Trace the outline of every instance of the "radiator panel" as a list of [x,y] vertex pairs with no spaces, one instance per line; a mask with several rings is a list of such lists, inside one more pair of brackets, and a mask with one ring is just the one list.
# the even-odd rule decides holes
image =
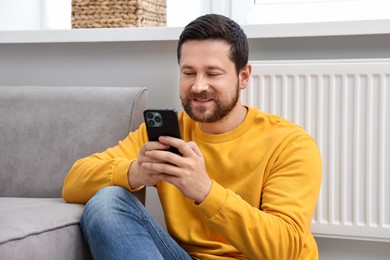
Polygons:
[[259,108],[264,111],[282,116],[306,129],[316,141],[321,152],[323,163],[323,178],[321,190],[312,224],[312,231],[317,236],[384,241],[390,241],[390,60],[317,60],[315,61],[272,61],[266,62],[250,61],[253,66],[252,75],[248,88],[242,92],[241,101],[245,104]]

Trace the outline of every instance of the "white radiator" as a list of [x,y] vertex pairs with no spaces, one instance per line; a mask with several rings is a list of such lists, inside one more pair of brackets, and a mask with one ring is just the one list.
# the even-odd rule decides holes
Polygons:
[[323,60],[250,62],[253,66],[252,77],[248,88],[242,92],[241,99],[243,103],[273,114],[280,115],[305,128],[315,139],[321,151],[323,163],[323,182],[312,224],[312,231],[317,236],[382,241],[390,242],[390,60]]

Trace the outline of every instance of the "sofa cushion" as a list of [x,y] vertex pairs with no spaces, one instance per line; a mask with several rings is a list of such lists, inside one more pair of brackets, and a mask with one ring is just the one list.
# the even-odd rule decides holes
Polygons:
[[[50,198],[9,198],[5,197],[0,199],[0,251],[1,259],[90,259],[89,252],[83,239],[79,224],[79,220],[83,210],[83,205],[65,203],[62,199]],[[30,254],[34,251],[34,255]]]

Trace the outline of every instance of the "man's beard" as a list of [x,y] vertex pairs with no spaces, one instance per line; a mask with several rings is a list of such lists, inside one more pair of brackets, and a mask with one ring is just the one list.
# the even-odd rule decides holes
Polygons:
[[[185,98],[181,96],[181,102],[184,109],[189,116],[195,121],[205,123],[213,123],[222,119],[228,115],[233,109],[236,105],[238,101],[239,97],[239,90],[238,83],[235,94],[231,99],[226,102],[221,102],[219,98],[215,93],[211,92],[204,91],[199,93],[190,92]],[[214,106],[212,113],[207,113],[206,107],[199,106],[194,108],[191,104],[191,101],[195,99],[206,100],[210,99],[213,100]]]

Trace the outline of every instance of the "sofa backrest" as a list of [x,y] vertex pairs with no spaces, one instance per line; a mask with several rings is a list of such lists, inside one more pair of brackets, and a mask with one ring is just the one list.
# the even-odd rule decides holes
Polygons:
[[142,113],[147,103],[147,89],[137,87],[58,87],[2,86],[0,90],[0,197],[60,197],[65,176],[74,162],[78,159],[106,149],[117,144],[119,140],[125,138],[129,132],[135,130],[142,121]]

